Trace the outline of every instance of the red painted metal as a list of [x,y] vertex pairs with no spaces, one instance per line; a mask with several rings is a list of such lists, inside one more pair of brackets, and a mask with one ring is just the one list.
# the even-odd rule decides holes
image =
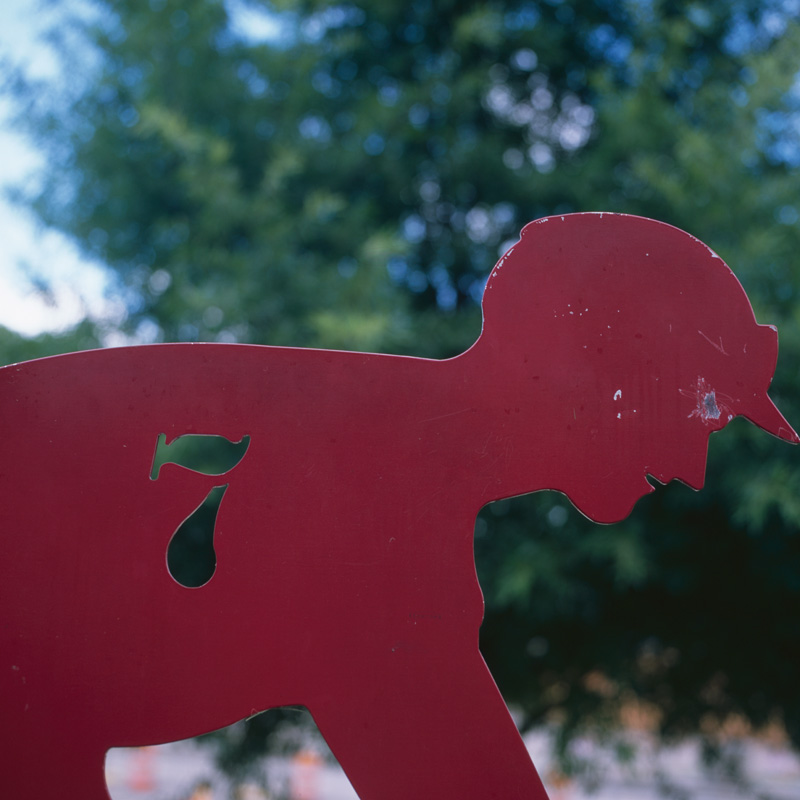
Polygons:
[[[167,742],[213,730],[274,705],[306,704],[363,800],[547,797],[477,646],[484,604],[474,568],[472,535],[477,512],[490,501],[542,489],[559,489],[594,521],[620,521],[651,487],[645,476],[703,486],[708,435],[740,414],[791,443],[799,439],[766,395],[778,354],[775,328],[757,325],[745,293],[727,266],[702,243],[675,228],[642,218],[592,213],[533,222],[492,271],[484,298],[484,328],[476,344],[461,356],[443,361],[383,355],[221,344],[170,344],[78,353],[13,365],[0,369],[2,559],[0,563],[0,745],[5,793],[19,800],[59,795],[104,800],[103,755],[109,747]],[[216,574],[201,588],[182,587],[168,572],[165,553],[173,533],[215,486],[228,485],[216,520]],[[242,459],[221,478],[166,463],[154,479],[153,456],[162,433],[168,443],[185,434],[213,434],[251,442]]]

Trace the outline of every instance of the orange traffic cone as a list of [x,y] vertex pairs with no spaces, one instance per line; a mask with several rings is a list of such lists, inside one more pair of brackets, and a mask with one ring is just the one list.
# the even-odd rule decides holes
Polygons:
[[137,748],[131,759],[131,768],[128,781],[128,786],[132,791],[139,792],[152,792],[156,787],[155,773],[154,770],[156,753],[155,748],[150,747]]
[[293,757],[290,783],[291,799],[296,800],[315,800],[318,796],[318,784],[319,772],[322,760],[319,754],[310,750],[301,750]]

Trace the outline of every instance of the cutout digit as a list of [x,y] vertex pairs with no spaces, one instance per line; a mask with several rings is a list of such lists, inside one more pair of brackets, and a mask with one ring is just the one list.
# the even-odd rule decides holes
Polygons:
[[246,453],[250,443],[250,436],[245,436],[236,443],[220,435],[192,434],[181,435],[167,444],[166,435],[163,433],[158,436],[156,449],[150,476],[152,480],[157,480],[162,466],[168,463],[173,463],[184,468],[207,475],[222,475],[237,466]]
[[221,502],[229,484],[213,487],[204,500],[177,529],[170,540],[167,551],[167,566],[170,574],[176,582],[187,588],[197,588],[209,583],[216,569],[216,555],[214,547],[214,536],[216,519]]

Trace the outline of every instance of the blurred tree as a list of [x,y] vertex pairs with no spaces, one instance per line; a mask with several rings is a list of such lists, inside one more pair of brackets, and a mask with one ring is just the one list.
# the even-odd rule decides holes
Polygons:
[[[798,4],[792,0],[713,2],[546,0],[449,2],[278,0],[271,5],[243,0],[94,0],[52,34],[64,63],[63,80],[34,85],[18,72],[8,77],[24,126],[48,156],[39,191],[19,199],[113,270],[131,291],[126,331],[141,340],[218,340],[382,350],[445,358],[468,347],[479,331],[478,301],[487,272],[524,223],[545,214],[598,209],[642,214],[676,224],[711,244],[738,273],[762,320],[780,325],[782,354],[773,394],[791,419],[800,420],[800,331],[796,293],[800,281],[798,47]],[[644,709],[646,722],[666,735],[700,731],[712,737],[735,715],[757,728],[775,721],[800,745],[800,696],[792,653],[800,636],[800,477],[789,448],[737,421],[711,443],[708,487],[700,494],[672,485],[643,500],[629,521],[613,527],[593,526],[552,493],[489,507],[477,522],[476,554],[488,604],[482,647],[507,699],[524,710],[527,724],[556,721],[564,732],[562,756],[569,767],[569,732],[614,727],[631,708]],[[258,717],[244,738],[225,745],[229,763],[257,750]],[[247,19],[273,22],[279,32],[267,41],[248,35]]]
[[100,346],[100,338],[94,324],[85,321],[73,329],[65,332],[52,334],[44,334],[37,337],[25,337],[15,332],[0,326],[0,364],[4,365],[55,354],[95,348]]

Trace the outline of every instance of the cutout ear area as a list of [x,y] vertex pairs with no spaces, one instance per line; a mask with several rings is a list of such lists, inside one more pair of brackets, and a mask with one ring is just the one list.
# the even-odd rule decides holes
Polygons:
[[221,475],[233,469],[243,458],[249,448],[250,436],[244,436],[241,440],[234,442],[221,435],[187,434],[178,437],[168,444],[166,440],[166,434],[162,433],[158,437],[150,476],[152,480],[157,480],[162,466],[167,463],[172,463],[193,471],[208,475]]
[[217,514],[228,483],[211,489],[201,504],[180,525],[171,538],[167,550],[167,568],[174,581],[187,588],[197,588],[209,583],[216,570],[216,554],[214,546],[214,536]]

